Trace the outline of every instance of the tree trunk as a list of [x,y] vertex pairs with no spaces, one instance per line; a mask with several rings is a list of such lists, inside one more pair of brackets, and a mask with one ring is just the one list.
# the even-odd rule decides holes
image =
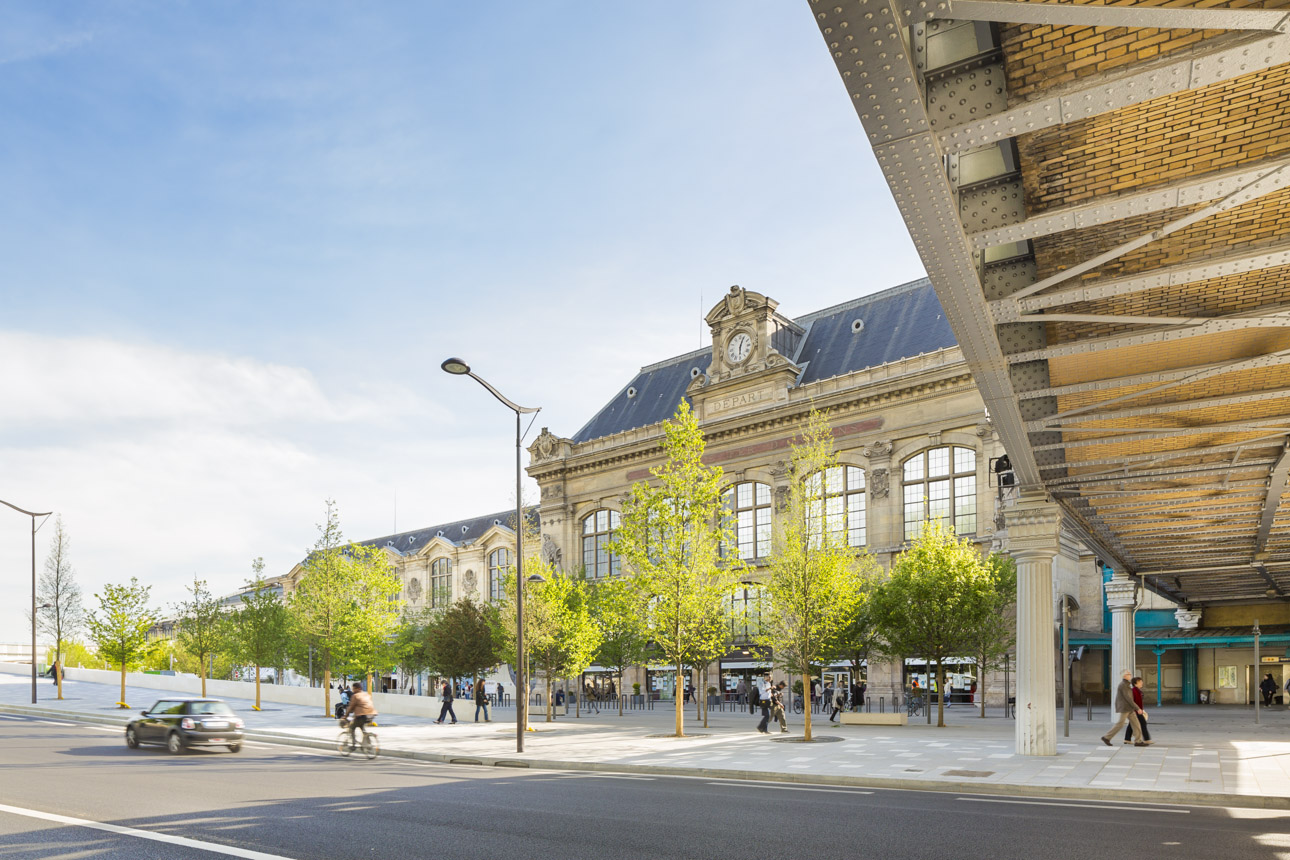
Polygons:
[[707,692],[708,684],[708,666],[705,665],[702,670],[700,678],[700,683],[702,695],[702,702],[703,722],[704,728],[709,728]]
[[261,710],[260,683],[260,668],[257,664],[255,667],[255,694],[256,692],[255,710],[257,711]]
[[545,688],[546,690],[546,722],[553,722],[553,716],[552,678],[549,671],[546,676]]
[[623,672],[620,670],[618,674],[618,682],[617,695],[619,707],[619,715],[621,718],[624,714],[623,680]]
[[57,688],[57,699],[62,701],[63,697],[62,681],[63,671],[63,662],[61,656],[61,635],[59,635],[56,645],[56,669],[55,673]]
[[679,686],[681,681],[682,667],[679,661],[676,665],[675,677],[677,682],[674,686],[675,734],[676,737],[684,737],[683,728],[684,713],[683,712],[683,697],[682,690]]
[[121,665],[120,699],[118,704],[122,708],[128,707],[125,701],[126,675],[126,662],[123,658]]
[[332,716],[332,710],[330,702],[331,682],[331,674],[330,659],[329,657],[324,668],[323,676],[324,698],[324,714],[328,716]]
[[813,682],[813,677],[809,674],[810,670],[809,664],[807,668],[803,673],[803,699],[804,721],[804,742],[812,742],[812,719],[811,694]]
[[204,655],[199,655],[199,675],[201,679],[201,694],[204,699],[207,695],[206,688],[206,661]]
[[944,718],[945,694],[944,667],[939,657],[936,661],[938,706],[937,727],[945,727]]

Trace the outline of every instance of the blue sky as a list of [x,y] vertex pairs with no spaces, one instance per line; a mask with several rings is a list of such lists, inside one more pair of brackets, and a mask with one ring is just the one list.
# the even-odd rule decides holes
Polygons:
[[[62,512],[85,590],[138,575],[169,606],[195,574],[225,592],[243,582],[256,555],[281,573],[312,543],[325,498],[335,498],[351,538],[385,534],[402,530],[501,509],[513,503],[508,414],[478,387],[437,370],[442,357],[459,354],[515,401],[544,407],[535,427],[570,436],[643,365],[704,345],[701,316],[734,282],[774,297],[794,316],[921,276],[923,272],[805,2],[495,3],[9,2],[0,48],[0,499]],[[28,558],[22,517],[0,518],[0,641],[22,641]]]

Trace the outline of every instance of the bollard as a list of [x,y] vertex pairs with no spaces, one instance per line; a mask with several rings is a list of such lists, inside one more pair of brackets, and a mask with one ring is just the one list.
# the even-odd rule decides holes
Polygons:
[[1090,722],[1093,718],[1093,705],[1091,697],[1086,697],[1087,714],[1087,718]]

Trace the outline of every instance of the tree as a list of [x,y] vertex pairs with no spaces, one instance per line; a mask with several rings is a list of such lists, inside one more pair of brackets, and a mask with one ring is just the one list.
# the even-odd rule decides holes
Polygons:
[[[687,402],[682,400],[672,420],[663,422],[665,463],[650,470],[652,480],[634,483],[622,510],[621,524],[609,549],[621,558],[636,590],[639,608],[649,638],[667,662],[674,665],[679,688],[685,663],[695,654],[707,651],[715,634],[711,620],[736,585],[745,567],[735,553],[722,558],[721,547],[738,545],[734,530],[724,517],[721,493],[722,469],[702,463],[705,446],[703,434]],[[675,704],[675,735],[684,737],[683,699],[677,694]]]
[[174,607],[178,616],[178,645],[198,660],[198,673],[201,679],[201,695],[206,697],[206,679],[211,656],[226,646],[227,636],[223,606],[220,601],[212,596],[205,581],[194,576],[193,584],[187,588],[191,597]]
[[384,550],[378,547],[349,544],[345,549],[345,560],[348,568],[351,597],[349,609],[341,617],[337,649],[343,663],[356,674],[367,674],[368,691],[375,691],[373,677],[392,669],[398,661],[396,641],[404,604],[400,597],[401,581]]
[[623,714],[623,675],[627,667],[640,664],[644,660],[649,640],[639,611],[635,593],[630,583],[622,577],[613,577],[594,584],[591,588],[589,606],[593,622],[600,632],[601,643],[594,661],[614,671],[618,680],[620,718]]
[[123,710],[130,707],[125,701],[126,674],[129,666],[145,659],[152,649],[148,639],[148,633],[158,619],[155,613],[148,605],[151,587],[141,585],[132,577],[129,585],[106,584],[101,594],[95,595],[99,605],[97,610],[89,614],[87,622],[90,637],[95,644],[99,654],[109,662],[119,664],[121,676],[121,699],[117,703]]
[[1009,654],[1015,641],[1016,627],[1015,617],[1016,581],[1017,577],[1015,560],[1005,555],[992,553],[984,560],[988,583],[977,606],[977,617],[972,620],[967,633],[969,652],[977,659],[980,702],[980,717],[985,718],[985,681],[987,672],[1002,667],[1005,655]]
[[398,664],[405,674],[416,677],[430,669],[430,660],[426,643],[426,631],[434,616],[434,610],[424,609],[404,616],[395,635],[394,647]]
[[465,596],[428,618],[422,630],[426,668],[430,671],[452,679],[470,677],[477,685],[483,676],[501,660],[501,654],[495,638],[497,608]]
[[[967,652],[972,646],[971,632],[993,595],[994,586],[981,556],[972,541],[958,539],[951,528],[938,519],[924,523],[918,536],[907,551],[901,554],[893,565],[890,577],[874,594],[874,620],[892,655],[923,655],[937,664],[937,689],[944,690],[944,659],[950,656]],[[938,708],[938,727],[944,727],[944,703],[943,696]]]
[[861,569],[861,598],[845,628],[839,633],[831,655],[826,662],[831,664],[845,662],[851,666],[853,679],[861,678],[863,667],[867,667],[875,658],[885,654],[885,646],[874,619],[872,596],[884,577],[881,569],[876,566]]
[[[837,466],[831,427],[821,413],[813,410],[800,438],[791,449],[791,476],[785,508],[779,517],[765,588],[771,610],[763,622],[760,642],[772,648],[775,662],[790,672],[802,676],[805,687],[820,665],[836,651],[863,598],[864,571],[873,571],[878,566],[863,549],[858,556],[845,540],[846,528],[829,509],[830,469]],[[804,741],[812,740],[811,708],[806,707],[804,722]]]
[[248,593],[243,593],[240,598],[241,606],[230,618],[230,642],[235,659],[255,667],[255,710],[261,710],[261,666],[280,665],[286,646],[288,619],[285,607],[277,594],[267,586],[264,577],[264,560],[258,557],[252,563],[254,576]]
[[70,539],[59,516],[56,520],[49,551],[39,583],[37,603],[45,607],[37,610],[40,629],[54,639],[54,659],[58,666],[56,677],[59,701],[63,699],[62,670],[65,664],[63,650],[69,639],[75,636],[83,626],[85,618],[81,590],[76,580],[70,560]]

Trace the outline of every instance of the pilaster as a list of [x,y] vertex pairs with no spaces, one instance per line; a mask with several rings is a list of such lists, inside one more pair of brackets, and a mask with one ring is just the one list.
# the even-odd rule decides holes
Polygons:
[[1017,563],[1017,654],[1016,747],[1018,755],[1056,755],[1056,707],[1053,596],[1053,561],[1059,550],[1061,511],[1043,492],[1022,494],[1015,505],[1005,510],[1008,552]]

